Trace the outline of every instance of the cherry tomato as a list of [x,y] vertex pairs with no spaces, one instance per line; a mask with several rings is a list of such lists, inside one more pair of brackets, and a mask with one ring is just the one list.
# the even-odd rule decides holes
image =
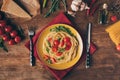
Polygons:
[[65,44],[66,43],[71,40],[70,39],[69,37],[65,37],[64,40]]
[[9,40],[8,44],[10,45],[14,45],[15,43],[16,42],[12,39],[10,40]]
[[71,42],[70,41],[66,43],[66,45],[65,49],[68,50],[71,48]]
[[53,64],[54,63],[56,62],[55,58],[50,58]]
[[4,20],[0,20],[0,27],[5,27],[6,25],[6,21]]
[[48,55],[44,55],[44,59],[47,60],[50,58]]
[[119,52],[120,51],[120,44],[116,46],[116,48]]
[[71,47],[70,46],[66,46],[65,49],[65,50],[69,50]]
[[56,53],[57,56],[60,56],[64,53],[61,52]]
[[19,36],[17,36],[14,38],[15,42],[19,43],[21,41],[21,37]]
[[12,27],[8,25],[8,26],[5,27],[5,31],[7,32],[11,32],[12,28]]
[[54,46],[58,46],[60,44],[59,40],[54,40],[53,42]]
[[55,51],[56,53],[58,48],[54,46],[53,48],[52,46],[52,50],[54,53]]
[[14,30],[10,33],[11,37],[13,37],[17,36],[18,33],[16,33],[18,32]]
[[48,41],[51,42],[52,38],[48,38]]
[[112,17],[111,15],[111,21],[113,21],[113,22],[117,21],[117,16],[113,15]]
[[2,37],[4,41],[6,41],[10,40],[10,39],[9,35],[4,34]]

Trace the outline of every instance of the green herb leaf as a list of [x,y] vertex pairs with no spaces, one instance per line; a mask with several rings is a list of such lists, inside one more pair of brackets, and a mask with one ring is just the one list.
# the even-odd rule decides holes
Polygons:
[[50,64],[52,64],[52,61],[49,59],[46,61]]
[[48,47],[46,47],[46,50],[49,54],[49,50],[50,51]]
[[59,41],[62,39],[59,37],[58,40]]
[[60,60],[64,59],[64,56],[61,57],[56,60]]
[[58,52],[64,52],[65,50],[65,48],[58,48]]
[[51,45],[49,41],[47,39],[47,43],[51,49]]

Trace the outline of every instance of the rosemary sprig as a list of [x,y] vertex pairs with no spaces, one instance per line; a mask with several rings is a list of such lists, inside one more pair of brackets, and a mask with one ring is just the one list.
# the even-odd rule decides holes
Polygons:
[[65,11],[67,11],[67,7],[66,0],[55,0],[51,0],[52,4],[49,10],[45,15],[44,17],[47,17],[52,13],[59,9],[60,1],[62,1],[62,2],[64,6]]

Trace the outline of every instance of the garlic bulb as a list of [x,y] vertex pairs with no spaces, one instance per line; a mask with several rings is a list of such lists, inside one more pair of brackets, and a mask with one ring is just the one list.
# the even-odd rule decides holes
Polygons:
[[71,5],[71,9],[76,12],[76,11],[80,11],[78,10],[82,11],[86,9],[91,9],[87,6],[86,2],[85,4],[82,0],[73,0]]

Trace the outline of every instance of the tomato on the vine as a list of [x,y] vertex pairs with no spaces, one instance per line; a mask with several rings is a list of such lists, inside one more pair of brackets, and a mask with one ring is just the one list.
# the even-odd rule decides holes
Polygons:
[[21,37],[19,36],[17,36],[14,38],[15,42],[19,43],[21,41]]

